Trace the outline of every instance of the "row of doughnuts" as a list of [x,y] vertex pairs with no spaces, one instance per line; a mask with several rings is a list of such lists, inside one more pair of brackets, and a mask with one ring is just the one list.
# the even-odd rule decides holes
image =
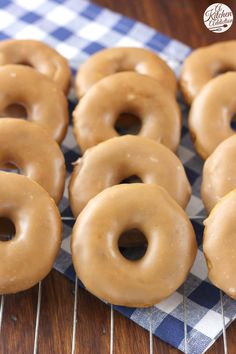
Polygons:
[[184,63],[180,79],[180,85],[186,101],[191,105],[188,122],[190,131],[197,153],[205,160],[203,170],[201,189],[201,196],[209,216],[204,222],[205,226],[203,242],[203,248],[208,268],[208,275],[211,281],[231,297],[236,299],[236,284],[235,280],[236,256],[235,226],[236,200],[236,180],[235,176],[236,170],[235,162],[236,152],[236,136],[231,124],[236,110],[234,89],[236,84],[236,67],[235,60],[236,40],[213,44],[193,51]]
[[235,72],[236,67],[234,55],[230,55],[236,51],[236,40],[222,42],[198,49],[193,51],[185,61],[181,72],[180,81],[180,86],[185,99],[191,106],[189,116],[189,128],[197,153],[205,160],[215,149],[222,141],[234,134],[234,130],[231,128],[230,124],[236,109],[233,92],[236,81],[236,76]]
[[[175,76],[168,66],[155,54],[140,48],[110,48],[97,53],[88,59],[81,67],[76,76],[76,90],[78,97],[82,98],[74,113],[74,131],[76,139],[83,152],[88,148],[100,142],[117,135],[113,128],[114,122],[121,110],[127,110],[140,116],[142,120],[140,135],[148,136],[163,143],[175,152],[178,146],[180,133],[180,119],[177,123],[178,107],[172,102],[177,86]],[[197,151],[202,158],[206,159],[222,141],[234,134],[234,130],[229,125],[235,111],[235,105],[232,93],[236,80],[234,57],[228,54],[235,51],[236,41],[226,41],[202,48],[193,51],[185,61],[182,70],[180,78],[180,86],[187,102],[191,103],[189,118],[189,128]],[[164,89],[172,93],[172,100]],[[143,76],[135,75],[133,71]],[[120,71],[126,71],[117,75]],[[156,95],[160,95],[159,101]],[[144,80],[143,74],[147,77]],[[154,101],[156,105],[150,103]],[[166,106],[171,106],[168,110]]]
[[[185,207],[190,197],[191,189],[180,160],[168,148],[153,140],[142,137],[126,136],[107,140],[88,151],[77,165],[84,175],[77,180],[77,168],[72,175],[70,193],[77,209],[76,196],[82,202],[75,214],[84,209],[79,218],[86,214],[85,205],[94,205],[96,199],[101,200],[103,193],[109,197],[106,203],[102,202],[103,209],[96,207],[91,230],[96,230],[99,210],[108,222],[107,231],[114,234],[113,248],[108,245],[107,255],[116,250],[117,259],[102,266],[101,260],[95,253],[94,268],[103,272],[103,280],[99,287],[93,282],[97,275],[92,271],[93,293],[111,302],[129,305],[148,306],[171,294],[184,280],[195,258],[196,244],[193,229],[186,215],[178,203]],[[2,183],[0,188],[1,206],[1,214],[13,220],[17,233],[11,241],[0,243],[0,251],[4,264],[0,276],[0,293],[16,292],[28,288],[43,278],[51,268],[60,244],[61,224],[58,211],[55,204],[46,191],[59,203],[64,188],[65,172],[64,158],[55,140],[60,143],[65,133],[63,128],[67,125],[65,100],[60,88],[49,78],[31,68],[21,65],[30,64],[36,66],[36,62],[30,62],[30,55],[28,59],[18,57],[18,64],[7,63],[0,68],[3,83],[2,90],[2,111],[7,110],[9,105],[20,102],[26,108],[27,116],[31,122],[12,118],[2,118],[0,122],[0,140],[4,147],[1,153],[3,165],[10,163],[19,168],[27,177],[1,172],[0,177]],[[152,114],[145,126],[155,127],[154,117],[160,107],[166,114],[167,125],[165,132],[152,136],[156,140],[160,140],[176,150],[179,141],[180,127],[179,112],[174,98],[168,89],[161,90],[161,84],[156,84],[156,80],[140,74],[127,73],[127,78],[120,74],[124,89],[125,81],[131,81],[131,88],[127,88],[125,94],[132,90],[137,105],[136,96],[144,99],[138,109],[151,106],[147,113],[147,117]],[[150,244],[146,256],[138,266],[132,266],[119,252],[117,238],[124,227],[132,223],[133,217],[133,226],[146,227],[145,233]],[[77,253],[78,236],[72,244],[75,262],[79,259],[79,269],[85,270],[85,277],[81,274],[82,281],[90,288],[85,278],[88,270],[91,278],[91,270],[88,266],[94,251],[104,250],[107,242],[98,240],[99,249],[92,233],[91,248],[89,234],[84,244],[85,252],[80,246]],[[114,163],[114,173],[109,182],[111,186],[118,183],[130,174],[137,174],[149,185],[121,186],[114,187],[121,202],[118,215],[118,204],[113,208],[115,191],[109,192],[107,175],[112,168],[110,158]],[[162,221],[159,226],[163,244],[159,259],[155,260],[159,246],[154,248],[156,227],[155,220],[158,214]],[[167,254],[171,255],[166,271],[159,274],[160,283],[165,278],[161,287],[151,289]],[[122,282],[122,272],[127,272],[127,264],[129,269],[130,288],[127,296],[123,297]],[[97,173],[103,170],[104,184],[93,189],[94,185],[93,172],[97,165]],[[168,139],[165,135],[170,127],[174,129],[177,124],[177,137]],[[170,73],[170,69],[157,57],[158,68],[163,75],[163,68]],[[119,277],[111,289],[110,283],[116,268],[119,268]],[[171,228],[166,227],[166,218],[180,222],[178,227],[171,222]],[[121,218],[117,232],[108,225]],[[150,66],[155,56],[146,51],[138,50],[141,55],[150,56]],[[176,174],[175,184],[167,177],[171,170]],[[166,191],[153,183],[157,183],[169,189],[174,198],[170,197]],[[177,228],[182,227],[186,242],[181,241],[183,235],[179,232],[176,237]],[[17,49],[27,44],[31,48],[32,42],[22,42],[19,47],[17,41]],[[133,216],[127,213],[127,202],[133,211]],[[51,110],[52,102],[57,106],[58,112]],[[110,202],[110,214],[104,214]],[[80,226],[79,230],[84,236],[87,232]],[[168,243],[173,243],[173,250],[170,252]],[[43,232],[48,241],[39,236]],[[156,165],[161,166],[160,171],[156,172]],[[140,270],[143,281],[139,284]],[[179,268],[177,274],[173,276],[175,268]],[[127,285],[127,279],[123,283],[123,290]],[[88,97],[91,88],[81,101]],[[114,270],[107,273],[107,266]],[[157,131],[165,124],[164,119]],[[76,184],[83,187],[77,191]],[[143,90],[134,90],[141,85]],[[56,120],[49,120],[51,114]],[[122,219],[126,215],[126,225]],[[154,209],[158,204],[160,211]],[[124,160],[125,153],[127,159],[126,164]],[[74,229],[80,224],[78,220]],[[172,110],[175,114],[172,121]],[[147,289],[151,290],[147,297]],[[155,210],[151,215],[149,210]],[[12,192],[8,195],[9,187]],[[152,227],[149,220],[153,220]],[[29,262],[31,266],[27,272]],[[157,99],[159,104],[154,104]],[[170,109],[165,108],[169,104]]]
[[[76,162],[69,187],[72,210],[77,219],[73,230],[72,243],[72,256],[77,273],[90,291],[101,298],[116,304],[132,306],[149,306],[170,295],[185,279],[194,261],[197,249],[194,232],[190,222],[182,208],[186,207],[191,194],[191,189],[180,160],[172,151],[176,151],[180,137],[181,122],[179,110],[175,100],[176,82],[174,75],[161,59],[146,50],[134,48],[115,48],[96,54],[83,65],[76,78],[77,92],[81,99],[74,113],[74,128],[75,136],[85,155]],[[19,50],[22,55],[13,66],[10,60],[18,54],[8,54],[6,65],[1,68],[6,87],[9,91],[1,110],[12,104],[23,101],[32,123],[10,119],[1,119],[3,132],[0,138],[6,148],[2,153],[4,163],[12,163],[19,167],[26,175],[41,184],[58,203],[64,188],[65,169],[63,157],[58,146],[51,138],[61,143],[67,125],[68,113],[62,115],[54,125],[49,118],[50,102],[53,92],[62,92],[59,86],[35,71],[18,64],[30,64],[38,69],[46,64],[36,67],[36,63],[27,59],[24,50]],[[60,244],[60,219],[55,204],[43,189],[25,177],[1,173],[2,185],[0,192],[3,202],[3,214],[14,220],[16,227],[16,236],[9,242],[19,242],[18,255],[22,250],[23,244],[26,240],[22,235],[27,235],[27,240],[32,232],[37,236],[44,226],[52,241],[41,245],[38,239],[34,240],[35,248],[29,242],[27,257],[38,259],[36,246],[46,252],[45,264],[33,274],[20,267],[23,258],[18,260],[19,277],[14,264],[7,262],[0,277],[4,280],[0,288],[1,293],[14,292],[31,286],[44,277],[50,269]],[[119,253],[118,240],[123,230],[137,227],[142,230],[148,241],[147,251],[142,259],[137,262],[128,261]],[[128,111],[142,117],[142,129],[138,137],[130,136],[118,137],[114,129],[115,118],[123,111]],[[8,188],[13,188],[17,202],[15,214],[6,213]],[[214,263],[211,254],[214,247],[205,236],[204,245],[210,274]],[[145,184],[125,185],[116,185],[131,175],[138,175]],[[212,222],[218,218],[215,208],[206,222],[205,235],[211,234]],[[55,95],[58,112],[68,112],[64,105],[65,99]],[[232,275],[228,269],[229,280],[224,290],[233,296]],[[38,228],[34,229],[29,218],[31,208],[38,215],[34,222]],[[219,202],[225,205],[233,205],[234,193]],[[1,255],[10,253],[4,251],[12,244],[4,242],[0,249]],[[36,167],[49,165],[49,177]],[[38,148],[28,152],[34,141],[38,141]],[[124,70],[134,70],[139,73],[113,73]],[[47,129],[48,133],[38,127],[35,122]],[[35,199],[43,200],[34,208]],[[16,143],[10,146],[9,135]],[[213,280],[215,284],[221,287],[221,281]],[[22,140],[16,135],[16,131],[21,132]],[[26,97],[21,93],[28,87]],[[13,203],[13,197],[9,196],[8,202]],[[45,209],[48,214],[47,218],[41,209]],[[40,80],[48,82],[44,87]],[[222,236],[219,229],[219,243]],[[26,77],[21,73],[26,69]],[[50,150],[53,155],[46,156]],[[17,191],[12,185],[18,185]],[[107,59],[112,64],[106,65]],[[42,158],[35,158],[39,153]],[[219,210],[224,209],[219,203]],[[58,175],[54,171],[62,171]],[[22,86],[25,79],[26,87]],[[231,144],[224,149],[230,149]]]
[[[97,275],[102,271],[105,275],[106,280],[98,278],[101,285],[95,283],[85,266],[89,261],[89,257],[99,258],[93,248],[92,241],[96,242],[93,224],[97,225],[97,213],[101,216],[96,208],[103,210],[103,203],[108,203],[110,209],[113,203],[121,203],[119,198],[114,195],[122,195],[122,188],[128,196],[130,190],[136,188],[135,192],[143,197],[141,186],[114,187],[109,188],[128,176],[123,173],[142,175],[142,181],[148,183],[156,183],[161,185],[170,193],[169,185],[163,185],[159,178],[153,179],[150,172],[153,167],[147,159],[151,152],[143,155],[144,160],[140,159],[139,151],[145,150],[144,143],[138,137],[134,154],[131,142],[132,137],[114,138],[117,134],[112,129],[116,118],[123,109],[142,116],[142,122],[144,127],[146,122],[143,104],[147,110],[148,118],[155,107],[150,100],[146,106],[142,100],[146,95],[144,80],[149,80],[149,90],[151,86],[151,80],[132,73],[113,74],[114,70],[136,70],[136,66],[124,67],[121,57],[122,50],[117,64],[117,56],[112,57],[112,48],[94,56],[86,62],[77,75],[77,89],[78,95],[83,97],[74,113],[74,130],[77,141],[85,155],[76,163],[70,185],[70,201],[75,217],[82,211],[77,221],[73,232],[72,243],[72,253],[74,263],[77,273],[84,282],[87,288],[96,295],[114,303],[126,305],[146,306],[155,303],[150,300],[145,302],[136,287],[133,294],[135,298],[133,302],[130,298],[120,296],[120,290],[127,288],[127,283],[120,284],[120,279],[115,283],[111,297],[109,285],[112,281],[111,272],[106,272],[118,256],[115,247],[117,243],[117,230],[105,230],[111,235],[113,240],[110,245],[104,234],[100,235],[104,240],[105,246],[95,246],[106,257],[96,264],[96,269],[92,268]],[[223,111],[222,102],[227,103],[232,108],[229,103],[229,99],[233,99],[225,89],[226,85],[232,86],[234,73],[222,75],[208,82],[214,75],[224,69],[224,62],[220,54],[224,48],[233,48],[236,44],[233,41],[219,44],[199,50],[198,63],[201,67],[199,73],[203,75],[201,85],[198,81],[198,70],[190,61],[197,56],[197,51],[190,55],[183,67],[180,83],[184,94],[189,103],[187,90],[183,85],[190,86],[189,92],[195,86],[195,99],[190,111],[190,130],[194,115],[199,119],[204,120],[204,113],[210,123],[208,126],[209,134],[224,134],[221,129],[217,129],[219,118]],[[233,137],[225,141],[205,164],[202,191],[203,200],[209,212],[222,196],[229,191],[234,182],[234,170],[227,164],[234,152],[235,139]],[[216,258],[220,251],[219,246],[222,235],[222,229],[218,233],[218,240],[214,245],[214,236],[211,231],[213,227],[212,214],[216,214],[215,209],[205,223],[204,249],[209,271],[209,276],[214,284],[224,289],[230,296],[235,297],[235,290],[232,272],[232,260],[233,256],[229,258],[229,264],[225,255],[229,250],[229,246],[225,245],[223,261],[225,272],[228,266],[228,281],[226,286],[222,287],[224,276],[212,269],[212,265],[216,260],[210,261],[216,247]],[[82,94],[80,88],[80,78],[83,78],[81,85],[85,87],[84,82],[83,67],[89,72],[94,86]],[[175,152],[176,148],[171,147],[164,138],[152,135],[148,129],[144,130],[146,135],[164,144]],[[152,86],[160,96],[164,91],[165,98],[170,99],[165,88],[157,88],[153,81]],[[236,198],[236,192],[219,202],[225,205]],[[230,218],[231,214],[224,213],[225,222],[222,226],[227,227],[231,224]],[[93,167],[101,177],[96,184],[96,176],[90,177]],[[129,208],[131,215],[139,202],[134,197],[133,202],[135,206]],[[130,269],[136,281],[138,272],[143,275],[141,265],[136,273]],[[118,275],[124,275],[125,264],[121,262],[122,266],[121,274],[116,268]],[[88,233],[88,240],[81,237],[85,228]],[[142,102],[139,106],[134,104],[136,96]],[[223,218],[214,219],[214,223],[218,226]],[[157,302],[159,293],[164,289],[155,289]],[[225,168],[220,166],[226,153]],[[203,133],[201,138],[206,140],[205,145],[210,141]],[[137,167],[129,169],[131,165],[130,157]],[[122,140],[129,139],[125,148]],[[216,124],[212,118],[214,112],[216,116]],[[188,250],[193,255],[194,246]],[[93,71],[89,63],[93,63],[95,70]],[[168,181],[167,175],[163,174],[164,180]],[[140,170],[139,163],[146,168]],[[219,101],[218,97],[222,93],[223,98]],[[166,169],[162,163],[161,172]],[[178,127],[173,123],[169,128]],[[98,57],[98,67],[94,60]],[[129,277],[130,284],[134,285],[131,278]],[[216,61],[220,62],[216,70]],[[221,90],[217,90],[224,81]],[[200,98],[205,104],[199,104]],[[231,250],[233,255],[235,250],[232,246]],[[156,100],[153,94],[151,100]],[[213,61],[212,51],[215,53]],[[219,210],[223,207],[219,203]],[[163,120],[160,125],[163,129]],[[155,131],[156,125],[151,128]],[[95,145],[93,149],[86,150]],[[156,155],[155,160],[160,161]],[[162,260],[164,266],[168,265]],[[83,190],[83,185],[88,187]],[[141,135],[145,135],[141,129]],[[141,279],[146,285],[144,278]],[[114,54],[120,50],[116,49]],[[105,66],[107,70],[104,75]]]
[[[178,157],[174,154],[179,145],[181,129],[180,111],[175,97],[176,91],[176,79],[170,68],[156,55],[144,49],[134,48],[112,48],[100,52],[89,58],[81,67],[76,76],[76,90],[80,100],[73,114],[73,126],[75,138],[84,154],[74,165],[69,187],[70,204],[74,215],[77,219],[72,232],[71,246],[73,263],[77,274],[87,289],[100,298],[114,304],[128,306],[144,307],[153,305],[170,295],[184,282],[196,256],[197,248],[194,231],[184,209],[187,205],[191,195],[191,188],[182,164]],[[119,247],[123,233],[134,230],[139,230],[145,235],[147,243],[145,255],[137,261],[128,260],[121,254]],[[138,136],[130,135],[119,136],[114,126],[118,116],[126,111],[140,117],[142,126]],[[132,176],[136,176],[144,183],[119,184]]]
[[[56,205],[61,201],[64,190],[66,171],[64,157],[59,145],[65,136],[68,124],[68,114],[67,101],[64,93],[67,93],[70,85],[70,70],[66,60],[57,52],[41,42],[30,40],[8,40],[0,43],[0,110],[4,118],[0,118],[0,162],[1,168],[16,167],[22,175],[0,171],[0,205],[1,229],[3,220],[9,220],[14,224],[15,232],[12,238],[1,238],[0,245],[0,294],[14,293],[30,288],[44,278],[50,271],[57,256],[61,243],[62,226],[60,214]],[[19,104],[25,108],[28,120],[12,118],[11,113],[21,118],[22,110],[15,104]]]
[[235,63],[235,57],[230,53],[234,53],[236,49],[236,41],[232,40],[215,44],[195,50],[191,53],[184,63],[180,78],[180,85],[186,101],[191,105],[188,121],[190,133],[192,137],[196,151],[205,160],[203,171],[203,179],[201,189],[201,195],[206,209],[209,213],[216,203],[225,195],[236,187],[236,181],[234,177],[234,159],[236,148],[236,141],[235,132],[231,126],[231,122],[234,118],[234,114],[236,110],[234,94],[233,93],[236,82]]

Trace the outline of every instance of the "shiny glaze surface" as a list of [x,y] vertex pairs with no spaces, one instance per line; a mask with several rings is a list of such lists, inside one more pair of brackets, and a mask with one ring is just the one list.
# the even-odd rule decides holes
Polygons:
[[58,86],[58,85],[44,75],[29,67],[21,65],[6,65],[4,66],[0,66],[0,112],[2,112],[9,106],[13,104],[19,104],[25,107],[27,114],[27,119],[41,125],[57,142],[61,142],[65,136],[68,124],[68,106],[67,101],[62,91]]
[[225,195],[231,191],[236,188],[236,135],[232,136],[222,142],[208,158],[205,162],[203,170],[203,176],[201,188],[201,195],[206,208],[209,213],[216,203]]
[[76,91],[78,97],[82,97],[95,84],[103,78],[112,74],[123,71],[134,71],[140,74],[144,74],[155,78],[161,85],[169,90],[175,95],[177,88],[177,83],[175,75],[169,66],[155,53],[143,48],[123,47],[111,48],[100,51],[91,56],[79,69],[76,78]]
[[202,47],[193,51],[185,61],[182,70],[180,78],[180,85],[186,101],[191,104],[194,99],[201,90],[210,80],[216,76],[221,74],[227,71],[236,71],[236,59],[234,54],[236,50],[236,40],[231,40],[229,41],[219,42],[208,46]]
[[83,157],[78,160],[75,164],[70,183],[69,188],[70,205],[75,216],[77,216],[86,205],[90,199],[106,188],[120,183],[125,179],[131,176],[138,176],[144,183],[153,184],[158,184],[167,190],[174,199],[185,209],[191,194],[191,187],[188,180],[181,162],[176,155],[163,145],[144,137],[129,135],[120,137],[116,137],[99,144],[92,148],[87,150]]
[[[184,281],[195,259],[197,248],[194,232],[191,223],[183,210],[169,195],[164,189],[156,185],[138,184],[128,185],[119,185],[108,188],[89,201],[77,219],[73,229],[71,242],[73,263],[77,274],[87,289],[98,297],[114,304],[135,307],[143,307],[152,305],[171,295]],[[147,239],[148,243],[147,251],[141,259],[134,261],[129,260],[123,257],[118,248],[118,240],[123,231],[136,228],[143,232]]]
[[121,113],[130,113],[135,115],[140,118],[142,125],[139,135],[148,137],[162,143],[174,151],[177,149],[180,140],[181,122],[180,111],[174,96],[154,79],[150,77],[132,72],[126,72],[124,73],[117,73],[109,76],[100,81],[90,89],[88,93],[82,98],[73,113],[73,126],[75,137],[83,152],[87,149],[101,142],[119,135],[114,127],[117,119]]
[[0,172],[0,217],[9,218],[15,226],[16,232],[14,237],[8,241],[0,241],[0,257],[1,261],[0,274],[0,294],[14,293],[20,291],[30,288],[37,283],[47,275],[51,269],[58,253],[61,241],[61,221],[59,212],[54,201],[44,189],[38,184],[27,177],[21,175],[10,173]]
[[69,66],[67,60],[54,49],[50,47],[46,44],[40,41],[34,40],[17,40],[9,39],[11,40],[0,41],[0,66],[4,65],[13,64],[22,64],[26,65],[31,66],[38,71],[51,79],[66,93],[68,92],[70,85],[71,74]]
[[213,79],[206,84],[195,99],[191,107],[189,115],[189,128],[197,153],[204,159],[211,155],[215,149],[222,141],[235,134],[235,131],[232,129],[230,124],[233,116],[236,111],[236,102],[234,93],[236,85],[236,72],[228,72],[230,73],[223,74]]
[[66,171],[64,157],[57,143],[50,137],[45,130],[35,123],[19,119],[9,118],[0,118],[0,165],[4,165],[10,163],[16,166],[22,174],[34,180],[38,183],[49,193],[56,203],[58,203],[62,197],[64,189]]
[[211,212],[208,218],[204,222],[205,226],[203,244],[203,250],[207,261],[208,269],[208,276],[214,285],[221,289],[232,298],[236,300],[236,279],[235,275],[236,263],[236,225],[235,221],[236,209],[236,190],[229,193],[218,202]]

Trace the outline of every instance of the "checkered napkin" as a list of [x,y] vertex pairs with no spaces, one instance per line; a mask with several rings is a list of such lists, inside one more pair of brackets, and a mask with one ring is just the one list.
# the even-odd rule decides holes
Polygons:
[[[190,48],[183,44],[166,36],[143,24],[83,0],[0,0],[0,39],[15,38],[19,39],[31,38],[45,41],[69,59],[73,73],[90,55],[106,47],[121,46],[129,46],[146,47],[157,52],[164,58],[177,74],[185,57],[190,52]],[[184,352],[184,318],[186,318],[187,328],[188,352],[192,354],[201,354],[210,346],[222,332],[222,322],[219,290],[210,284],[207,278],[207,271],[201,245],[202,237],[202,225],[193,220],[199,246],[199,250],[195,263],[185,284],[166,300],[149,309],[134,309],[122,307],[114,307],[120,312],[146,329],[152,328],[153,334]],[[178,153],[185,166],[186,172],[193,188],[193,194],[187,209],[189,216],[204,215],[204,210],[199,195],[201,177],[202,163],[194,152],[186,124],[187,108],[180,97],[179,102],[182,109],[184,121],[181,144]],[[75,275],[71,262],[70,249],[70,236],[73,222],[67,220],[64,224],[63,242],[59,256],[55,264],[55,268],[73,280]],[[62,149],[65,155],[67,170],[67,186],[72,167],[72,162],[78,158],[80,153],[72,134],[72,129],[70,124],[67,136],[63,143]],[[236,302],[223,295],[224,312],[226,325],[230,324],[236,316]],[[66,186],[64,197],[60,205],[62,216],[72,216],[68,201],[68,195]],[[71,113],[76,103],[73,92],[71,92],[69,102]]]

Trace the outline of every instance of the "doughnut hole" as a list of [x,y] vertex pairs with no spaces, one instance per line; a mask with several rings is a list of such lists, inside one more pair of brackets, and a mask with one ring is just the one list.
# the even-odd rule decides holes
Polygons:
[[15,225],[14,224],[9,218],[5,217],[0,217],[0,241],[4,242],[7,241],[12,240],[16,233]]
[[133,228],[125,231],[121,234],[118,241],[118,245],[120,252],[126,259],[134,261],[141,259],[145,254],[147,249],[148,242],[144,234],[139,229]]
[[140,134],[139,133],[141,129],[142,123],[140,118],[134,114],[126,112],[124,112],[120,114],[117,119],[114,126],[116,131],[119,135],[125,135],[129,134],[134,135]]
[[18,103],[14,103],[12,104],[11,104],[4,109],[4,111],[0,112],[0,118],[3,117],[10,117],[14,118],[27,119],[28,115],[28,114],[25,107],[22,104]]
[[30,62],[27,60],[23,60],[18,62],[17,61],[17,65],[22,65],[27,66],[33,68],[34,68],[34,67],[31,62]]
[[231,71],[235,71],[235,69],[231,67],[221,67],[217,69],[214,74],[214,77],[216,77]]
[[232,116],[230,124],[232,130],[233,129],[236,133],[236,113]]
[[21,171],[21,169],[13,163],[9,161],[10,162],[6,161],[3,161],[5,162],[0,161],[0,173],[1,171],[5,172],[9,172],[18,174],[22,174]]
[[125,184],[129,183],[127,184],[134,183],[143,183],[143,182],[140,177],[136,175],[131,175],[133,176],[130,176],[124,179],[119,183],[121,184]]

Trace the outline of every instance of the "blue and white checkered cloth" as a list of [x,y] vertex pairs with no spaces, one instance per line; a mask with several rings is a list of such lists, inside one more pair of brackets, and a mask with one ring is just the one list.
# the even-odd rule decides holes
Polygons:
[[[143,24],[83,0],[0,0],[0,40],[10,38],[31,38],[44,41],[56,49],[69,60],[73,72],[92,54],[107,47],[120,46],[132,46],[145,47],[157,52],[164,58],[177,74],[185,57],[190,52],[190,48],[183,44],[162,34]],[[114,307],[120,312],[143,327],[149,329],[151,319],[151,327],[154,334],[184,352],[184,318],[183,291],[186,297],[186,311],[188,339],[188,352],[192,354],[200,354],[206,351],[222,332],[222,322],[219,290],[210,284],[207,278],[207,270],[201,246],[202,234],[202,225],[193,221],[196,232],[199,246],[199,251],[195,263],[185,284],[169,298],[150,309],[135,309],[120,307]],[[199,195],[201,177],[202,163],[194,152],[186,124],[187,108],[180,98],[184,121],[181,144],[178,153],[185,166],[186,171],[193,188],[193,194],[187,209],[188,214],[192,216],[204,215],[204,210]],[[72,221],[65,221],[64,226],[63,242],[60,253],[54,267],[73,280],[75,276],[71,262],[70,249],[70,236],[72,225]],[[65,155],[67,168],[67,185],[72,168],[72,164],[79,156],[79,151],[72,134],[71,124],[68,133],[62,147]],[[236,302],[224,295],[223,297],[225,321],[226,325],[230,324],[236,316]],[[60,207],[62,216],[72,216],[68,201],[67,186]],[[76,102],[72,92],[70,96],[70,108],[72,112]]]

